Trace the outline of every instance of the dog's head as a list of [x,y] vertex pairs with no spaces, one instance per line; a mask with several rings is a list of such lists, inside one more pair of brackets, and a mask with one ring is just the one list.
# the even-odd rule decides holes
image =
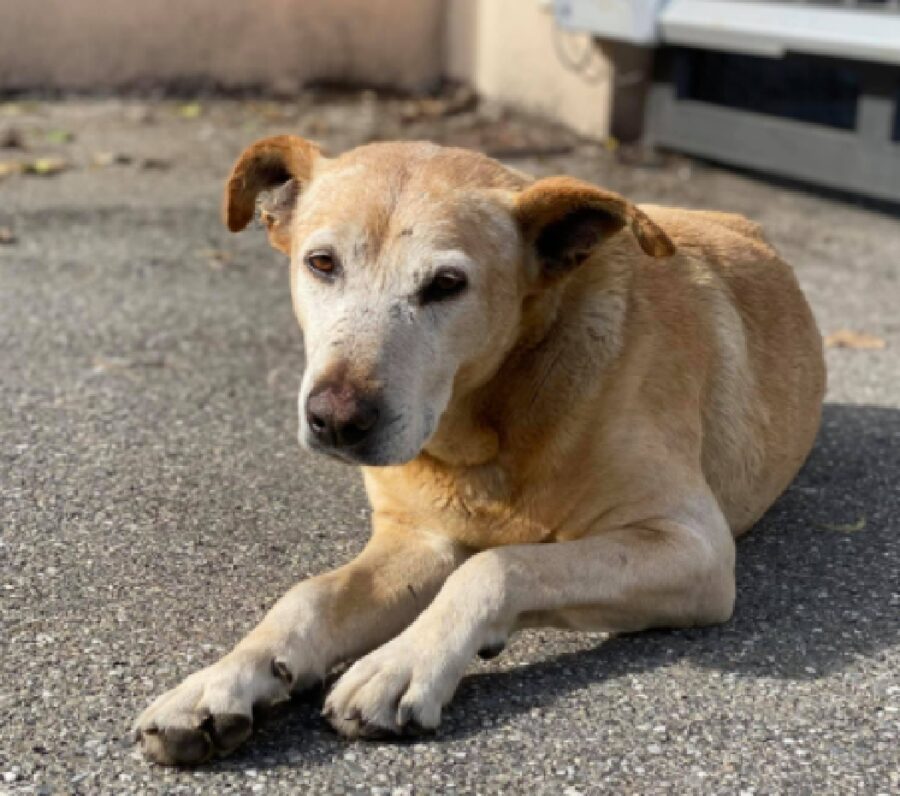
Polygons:
[[275,189],[261,213],[273,246],[291,257],[291,285],[294,307],[304,334],[308,362],[299,394],[300,438],[304,445],[360,464],[385,465],[411,461],[428,445],[449,405],[490,380],[519,337],[523,304],[528,297],[561,281],[610,235],[628,225],[646,253],[661,257],[672,252],[672,243],[642,212],[621,197],[567,177],[535,181],[482,155],[424,143],[370,144],[333,159],[324,157],[315,145],[294,136],[278,136],[253,143],[237,160],[225,190],[225,220],[232,232],[242,230],[253,218],[258,193]]

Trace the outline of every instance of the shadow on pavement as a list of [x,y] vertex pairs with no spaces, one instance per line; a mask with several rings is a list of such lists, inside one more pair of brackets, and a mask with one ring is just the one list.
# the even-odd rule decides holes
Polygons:
[[[483,712],[485,699],[498,716],[552,702],[556,697],[594,682],[681,662],[743,677],[816,678],[841,668],[857,657],[871,656],[900,641],[900,582],[900,527],[900,409],[832,404],[825,406],[822,428],[813,453],[795,482],[752,531],[738,542],[736,611],[731,621],[723,626],[675,631],[653,631],[611,639],[590,650],[565,654],[507,672],[476,675],[463,682],[450,709],[463,733],[477,729],[466,725],[465,715],[476,705]],[[511,691],[520,695],[525,688],[530,698],[519,705],[508,700]]]
[[[675,631],[653,631],[610,639],[590,649],[567,653],[502,672],[476,673],[465,678],[446,713],[438,738],[457,738],[488,731],[481,722],[486,714],[501,723],[512,716],[552,703],[561,696],[599,682],[680,662],[741,677],[816,678],[841,668],[857,657],[871,656],[900,640],[898,573],[900,569],[900,538],[896,519],[900,514],[900,409],[831,404],[825,408],[822,430],[812,455],[795,482],[755,528],[738,542],[738,595],[734,618],[723,626]],[[241,769],[250,763],[257,745],[303,749],[303,733],[326,731],[314,703],[312,709],[298,704],[278,717],[278,726],[264,726],[258,738],[225,764]],[[335,746],[313,753],[323,764],[346,747],[335,738]]]

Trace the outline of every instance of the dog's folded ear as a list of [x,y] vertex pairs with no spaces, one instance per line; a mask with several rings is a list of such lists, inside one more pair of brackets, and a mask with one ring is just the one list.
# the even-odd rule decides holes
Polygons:
[[297,136],[281,135],[259,140],[248,147],[237,160],[226,183],[223,205],[223,215],[226,226],[234,233],[244,229],[254,216],[257,197],[261,192],[278,188],[270,202],[262,209],[261,216],[268,229],[270,241],[274,247],[286,253],[290,251],[289,223],[295,203],[303,184],[309,181],[315,161],[320,155],[319,149],[315,144]]
[[591,255],[594,249],[610,236],[627,226],[644,252],[653,257],[668,257],[676,251],[674,245],[666,233],[638,208],[622,196],[570,177],[551,177],[534,182],[517,196],[513,211],[526,244],[533,248],[546,278],[561,275],[577,267]]

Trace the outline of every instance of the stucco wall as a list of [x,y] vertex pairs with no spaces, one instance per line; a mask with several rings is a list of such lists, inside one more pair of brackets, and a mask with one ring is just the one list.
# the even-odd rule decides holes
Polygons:
[[442,72],[441,34],[444,9],[443,0],[146,0],[0,0],[0,90],[44,88],[91,90],[173,85],[193,86],[211,84],[232,88],[258,85],[291,92],[306,82],[323,80],[397,87],[416,90],[435,86]]
[[503,102],[511,103],[556,119],[589,136],[603,138],[609,131],[611,92],[613,69],[607,56],[589,37],[562,32],[556,28],[552,14],[538,0],[448,0],[445,27],[445,69],[449,76],[472,84],[481,95]]
[[607,55],[590,38],[557,31],[547,3],[536,0],[146,0],[0,0],[0,91],[54,88],[95,91],[176,87],[264,88],[291,94],[310,82],[381,86],[416,91],[431,89],[445,76],[472,84],[481,95],[555,118],[588,136],[603,137],[609,132],[613,67]]

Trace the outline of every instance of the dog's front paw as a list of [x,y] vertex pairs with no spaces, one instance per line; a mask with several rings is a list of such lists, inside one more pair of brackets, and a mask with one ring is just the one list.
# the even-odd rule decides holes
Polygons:
[[163,765],[187,765],[201,763],[216,755],[227,755],[248,738],[252,729],[252,713],[254,705],[271,704],[289,698],[293,678],[283,662],[266,654],[234,652],[215,664],[190,676],[178,686],[159,697],[142,713],[132,727],[146,757]]
[[451,656],[443,656],[436,650],[424,654],[406,639],[404,634],[355,663],[338,681],[326,699],[323,714],[338,732],[349,738],[374,738],[433,730],[440,724],[442,708],[451,698],[462,676],[467,661]]

